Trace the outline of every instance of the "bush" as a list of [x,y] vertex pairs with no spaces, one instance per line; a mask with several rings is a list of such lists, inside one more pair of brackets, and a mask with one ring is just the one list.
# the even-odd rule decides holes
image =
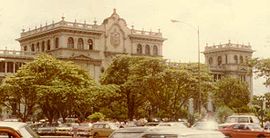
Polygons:
[[87,119],[93,122],[102,121],[104,120],[105,116],[105,115],[99,112],[97,112],[93,113],[93,114],[88,116]]
[[233,114],[234,113],[233,110],[226,106],[222,106],[218,108],[216,112],[216,115],[215,115],[218,122],[220,123],[224,123],[226,118],[227,117]]

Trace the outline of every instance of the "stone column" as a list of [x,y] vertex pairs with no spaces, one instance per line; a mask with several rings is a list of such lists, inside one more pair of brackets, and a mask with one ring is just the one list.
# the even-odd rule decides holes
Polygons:
[[78,45],[77,47],[78,43],[78,38],[77,37],[73,37],[74,43],[74,49],[78,49]]
[[7,62],[3,62],[5,63],[5,73],[7,73]]
[[59,43],[58,47],[61,48],[67,48],[67,38],[64,36],[62,35],[58,37],[59,41]]
[[13,62],[13,73],[17,72],[16,71],[16,62]]

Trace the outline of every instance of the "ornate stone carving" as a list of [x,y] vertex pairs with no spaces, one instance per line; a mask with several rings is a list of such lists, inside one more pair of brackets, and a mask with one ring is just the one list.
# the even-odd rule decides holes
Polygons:
[[120,33],[116,31],[116,29],[114,29],[114,30],[110,35],[110,42],[113,46],[117,47],[120,43]]

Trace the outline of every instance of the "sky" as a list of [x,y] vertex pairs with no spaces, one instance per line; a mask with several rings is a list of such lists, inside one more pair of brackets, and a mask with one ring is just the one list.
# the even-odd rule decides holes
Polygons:
[[[46,21],[49,25],[54,19],[55,22],[59,21],[63,15],[67,21],[72,21],[92,23],[95,19],[99,25],[104,19],[110,16],[115,8],[120,16],[126,20],[128,27],[134,25],[135,29],[158,32],[159,28],[166,39],[163,45],[163,52],[164,58],[180,62],[198,62],[197,43],[197,26],[199,26],[200,36],[200,48],[202,52],[206,44],[211,45],[216,44],[227,43],[230,39],[232,43],[246,44],[250,43],[252,47],[255,51],[252,57],[266,58],[270,57],[270,0],[0,0],[0,49],[20,50],[19,43],[14,39],[19,38],[22,29],[39,27],[41,23],[44,27]],[[263,79],[254,79],[254,94],[261,94],[270,90],[262,85]],[[200,54],[201,62],[204,62],[204,55]],[[172,23],[171,20],[178,20],[182,22]]]

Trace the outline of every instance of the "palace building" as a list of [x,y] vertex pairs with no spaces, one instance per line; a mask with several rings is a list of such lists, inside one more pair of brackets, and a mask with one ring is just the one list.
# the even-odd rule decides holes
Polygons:
[[246,45],[242,44],[234,44],[229,41],[230,42],[223,44],[210,46],[206,45],[204,53],[205,57],[205,62],[208,66],[210,71],[213,76],[214,80],[218,80],[225,76],[230,76],[238,78],[243,81],[247,82],[248,85],[251,93],[251,98],[253,94],[252,90],[253,82],[253,81],[251,69],[244,64],[247,60],[252,58],[252,55],[254,51],[251,47],[250,44]]
[[20,36],[17,40],[20,44],[21,51],[7,50],[0,50],[0,76],[2,79],[7,75],[16,72],[21,65],[34,59],[34,57],[40,53],[47,53],[59,59],[63,60],[72,61],[79,65],[82,68],[88,71],[95,80],[98,80],[101,73],[108,67],[111,62],[113,57],[118,54],[124,54],[140,56],[155,56],[162,57],[162,48],[164,40],[160,31],[156,32],[140,30],[136,30],[133,25],[130,29],[125,20],[120,17],[114,8],[114,10],[111,16],[103,20],[102,24],[98,24],[95,20],[93,24],[83,23],[65,21],[64,16],[60,21],[42,26],[27,30],[27,31],[23,29]]

